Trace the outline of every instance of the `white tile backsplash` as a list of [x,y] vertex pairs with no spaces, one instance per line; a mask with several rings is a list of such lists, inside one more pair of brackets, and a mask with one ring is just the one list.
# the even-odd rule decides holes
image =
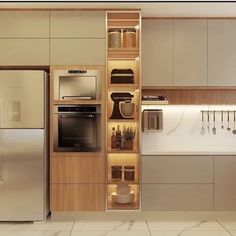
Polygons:
[[205,135],[201,135],[201,129],[202,125],[201,116],[201,110],[222,110],[226,111],[231,110],[236,110],[236,105],[144,105],[141,109],[163,109],[163,130],[155,132],[142,132],[142,154],[146,155],[161,154],[174,154],[178,155],[187,154],[191,155],[214,154],[218,155],[229,154],[231,155],[236,154],[236,136],[231,132],[234,127],[233,112],[230,115],[230,122],[229,122],[231,130],[227,132],[227,112],[224,113],[224,129],[221,128],[221,113],[216,113],[216,135],[214,135],[212,131],[213,125],[213,113],[210,113],[210,132],[208,132],[207,125],[207,112],[204,116],[204,123]]

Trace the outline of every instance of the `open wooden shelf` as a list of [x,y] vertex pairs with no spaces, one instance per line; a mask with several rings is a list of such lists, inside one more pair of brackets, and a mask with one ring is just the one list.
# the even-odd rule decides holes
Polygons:
[[[109,33],[114,30],[114,32],[118,30],[121,34],[117,36],[116,41],[108,42],[108,45],[121,46],[117,48],[113,47],[107,48],[107,96],[106,103],[107,117],[106,121],[107,131],[107,180],[107,210],[139,210],[140,206],[140,157],[140,118],[141,104],[140,95],[141,97],[140,77],[140,11],[107,11],[107,38],[109,41]],[[134,111],[132,115],[132,119],[109,119],[113,111],[113,107],[114,103],[110,97],[112,93],[123,93],[130,93],[133,95],[131,103],[134,103]],[[115,131],[119,125],[122,136],[126,126],[126,128],[131,127],[135,132],[135,136],[133,140],[133,149],[111,149],[112,128],[115,127]],[[131,191],[135,191],[135,198],[132,203],[124,204],[114,203],[111,198],[111,194],[116,191],[116,186],[120,183],[124,183],[131,186]],[[122,180],[116,180],[112,179],[112,172],[111,167],[115,165],[128,166],[134,166],[135,174],[135,179],[131,181],[127,180],[124,180],[124,168],[122,168]],[[133,72],[133,76],[132,83],[128,83],[124,84],[120,83],[115,84],[111,83],[112,71],[115,69],[131,69]],[[132,40],[131,44],[127,44],[125,32],[126,29],[130,29],[135,30],[135,39],[133,34],[129,40]],[[137,47],[122,47],[128,45]],[[124,137],[122,137],[122,142],[123,144]]]

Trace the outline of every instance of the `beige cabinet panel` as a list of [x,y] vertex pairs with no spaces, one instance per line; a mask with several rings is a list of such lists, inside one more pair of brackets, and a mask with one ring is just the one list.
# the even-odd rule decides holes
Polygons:
[[236,30],[235,32],[236,24],[236,20],[209,20],[208,23],[208,86],[236,86],[236,43]]
[[105,39],[51,39],[50,56],[51,54],[51,65],[105,65],[105,55],[106,51],[105,46]]
[[49,65],[49,39],[0,39],[0,65]]
[[51,18],[50,25],[50,29],[51,37],[56,38],[105,38],[106,34],[105,17],[105,11],[52,11],[50,16]]
[[50,204],[50,210],[53,211],[105,211],[105,184],[51,184]]
[[173,77],[173,20],[152,20],[148,19],[142,21],[142,79],[142,86],[174,86]]
[[49,12],[47,11],[22,11],[16,10],[18,11],[0,11],[0,38],[49,38]]
[[217,156],[219,157],[215,157],[214,166],[214,204],[215,210],[235,211],[236,209],[236,156]]
[[146,211],[155,210],[170,210],[168,211],[177,210],[200,210],[204,211],[213,210],[213,184],[142,184],[142,210]]
[[213,183],[213,157],[209,156],[142,156],[142,182],[145,183]]
[[207,20],[175,20],[174,23],[174,80],[175,86],[207,86]]

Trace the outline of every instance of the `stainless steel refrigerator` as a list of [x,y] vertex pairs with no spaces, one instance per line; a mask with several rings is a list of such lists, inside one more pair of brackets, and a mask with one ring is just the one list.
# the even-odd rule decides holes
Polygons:
[[0,221],[29,221],[44,220],[48,212],[49,207],[48,202],[48,140],[47,138],[48,124],[47,120],[48,98],[48,76],[46,72],[39,70],[0,70]]

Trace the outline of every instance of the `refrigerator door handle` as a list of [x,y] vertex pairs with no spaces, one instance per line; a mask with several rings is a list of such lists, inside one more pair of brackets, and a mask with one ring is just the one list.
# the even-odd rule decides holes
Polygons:
[[3,152],[1,150],[0,152],[0,184],[3,184],[4,183],[3,172],[2,161],[1,160],[3,156]]

